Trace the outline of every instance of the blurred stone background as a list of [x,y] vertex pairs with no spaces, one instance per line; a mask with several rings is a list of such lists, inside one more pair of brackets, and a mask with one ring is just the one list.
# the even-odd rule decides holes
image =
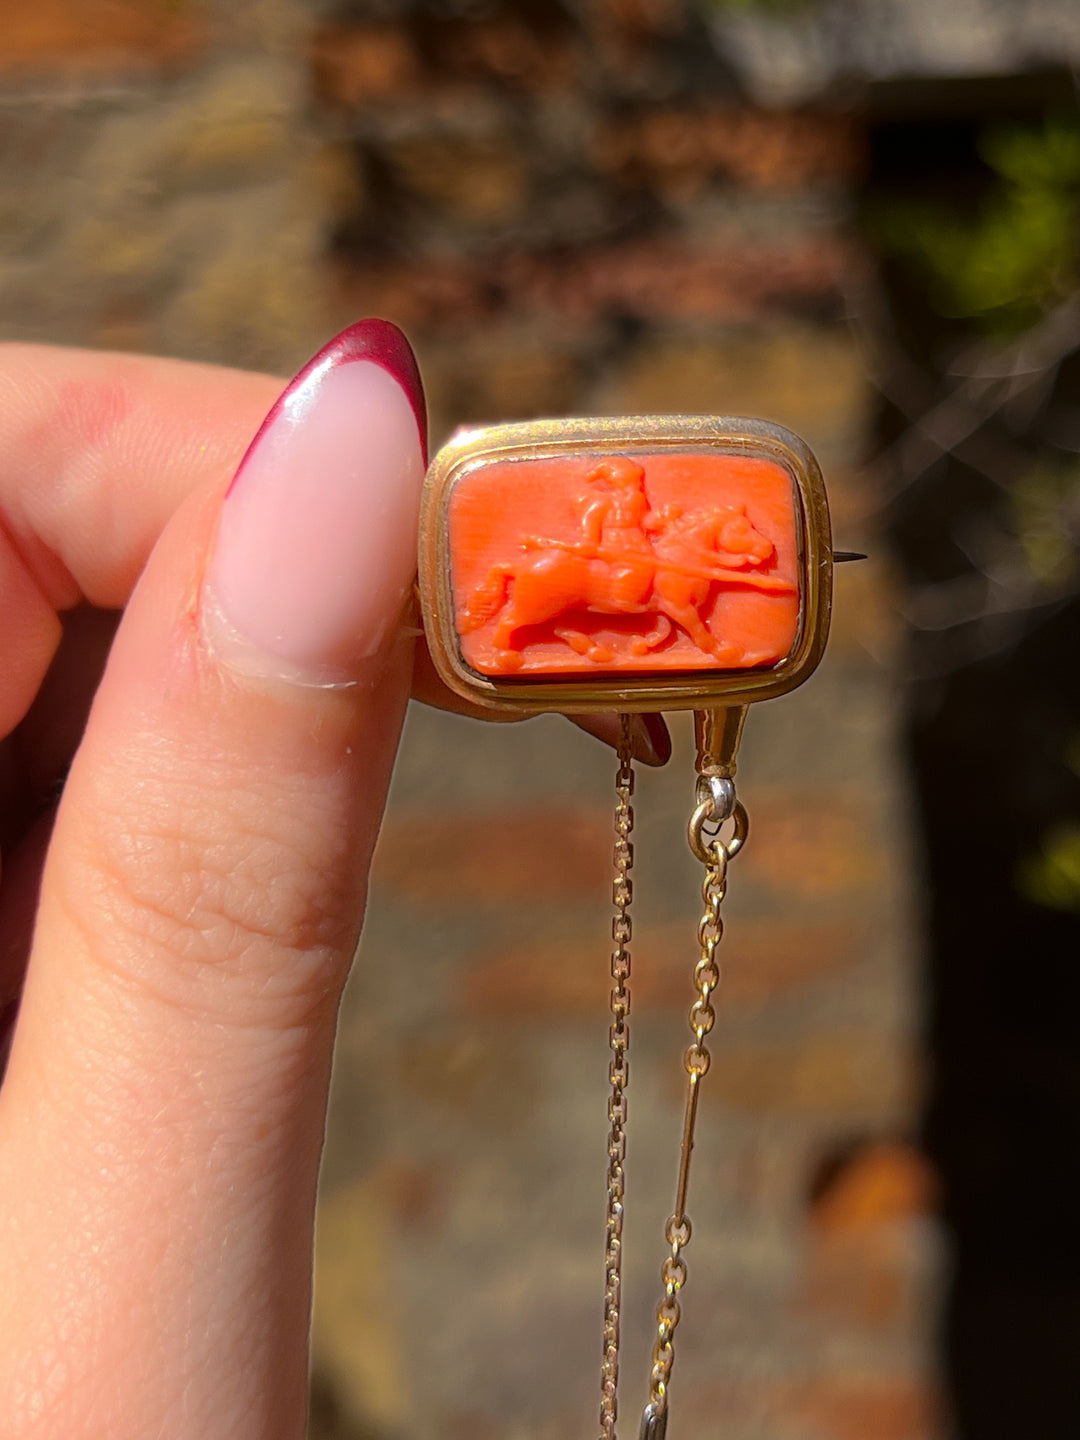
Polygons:
[[[1080,58],[1080,12],[1052,0],[753,4],[753,0],[429,0],[4,0],[0,5],[0,313],[5,337],[159,353],[290,373],[333,331],[363,314],[384,314],[409,330],[428,386],[436,444],[459,422],[568,413],[692,411],[762,414],[804,434],[824,464],[838,542],[873,556],[839,572],[831,652],[804,690],[753,712],[739,768],[753,836],[732,872],[724,984],[695,1162],[692,1242],[669,1439],[722,1433],[729,1440],[886,1440],[1076,1434],[1080,1278],[1075,1241],[1076,1036],[1078,711],[1059,648],[1075,622],[1078,142],[1072,69]],[[344,1008],[320,1212],[312,1440],[552,1440],[596,1425],[602,1296],[611,758],[558,719],[487,728],[418,709],[410,717],[377,866],[371,916]],[[677,717],[672,765],[639,778],[623,1432],[636,1433],[681,1125],[681,1073],[700,875],[683,842],[693,763],[687,717]],[[995,771],[1017,748],[996,730],[994,706],[1021,689],[1041,705],[1006,717],[1045,763],[1002,787]],[[1019,970],[1039,1000],[1020,1006],[1008,979]]]

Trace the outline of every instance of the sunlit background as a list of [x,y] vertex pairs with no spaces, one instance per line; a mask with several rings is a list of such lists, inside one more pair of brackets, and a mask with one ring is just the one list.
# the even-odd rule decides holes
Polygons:
[[[739,773],[753,834],[732,872],[724,984],[695,1162],[687,1285],[668,1440],[1055,1440],[1080,1434],[1080,726],[1076,541],[1080,523],[1080,7],[1070,0],[393,0],[333,5],[291,0],[5,0],[0,6],[0,323],[4,335],[292,371],[333,331],[363,314],[387,315],[410,332],[428,385],[436,442],[462,421],[644,411],[747,413],[787,423],[815,447],[829,480],[837,542],[872,557],[838,572],[833,643],[806,689],[751,714]],[[611,755],[560,720],[488,728],[417,710],[410,718],[375,878],[372,914],[343,1014],[320,1214],[311,1440],[559,1440],[596,1433],[603,1266]],[[636,1435],[681,1125],[680,1078],[700,881],[682,837],[692,792],[690,736],[680,717],[672,765],[639,781],[623,1435]]]

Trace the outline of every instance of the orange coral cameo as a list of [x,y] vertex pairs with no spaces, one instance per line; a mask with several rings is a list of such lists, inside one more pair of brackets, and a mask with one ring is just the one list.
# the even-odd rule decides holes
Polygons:
[[798,520],[792,475],[773,460],[741,454],[638,451],[633,456],[584,454],[494,461],[461,474],[450,495],[447,518],[453,623],[463,661],[486,677],[582,676],[748,668],[778,665],[793,651],[800,622]]

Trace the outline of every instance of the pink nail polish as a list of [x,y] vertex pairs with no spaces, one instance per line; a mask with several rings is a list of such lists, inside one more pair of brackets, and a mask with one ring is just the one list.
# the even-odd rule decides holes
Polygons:
[[366,320],[341,333],[296,376],[271,411],[248,450],[227,493],[207,577],[203,624],[211,649],[230,667],[249,674],[326,687],[354,683],[365,662],[378,653],[399,621],[413,580],[420,489],[426,464],[426,423],[422,387],[413,354],[400,330],[383,320]]

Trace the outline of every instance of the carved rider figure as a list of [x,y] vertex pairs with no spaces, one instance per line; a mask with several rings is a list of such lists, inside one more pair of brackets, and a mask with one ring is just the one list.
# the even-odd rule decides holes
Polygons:
[[601,461],[589,471],[586,477],[587,488],[578,499],[583,506],[582,521],[586,539],[606,554],[605,558],[614,559],[652,553],[645,527],[650,508],[645,489],[643,467],[631,458],[615,456]]

